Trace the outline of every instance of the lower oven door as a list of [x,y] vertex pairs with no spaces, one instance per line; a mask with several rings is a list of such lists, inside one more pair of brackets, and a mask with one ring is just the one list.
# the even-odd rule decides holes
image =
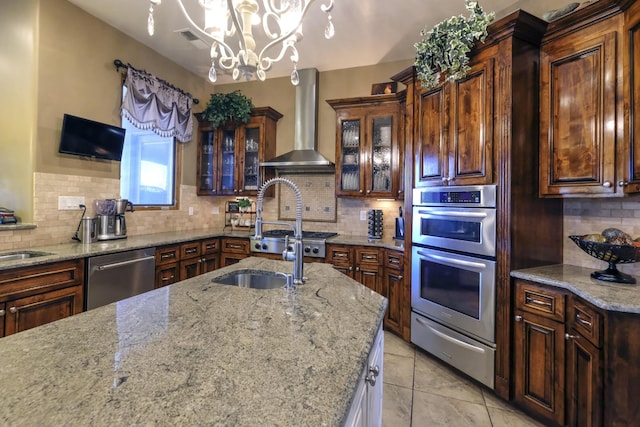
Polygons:
[[412,309],[464,334],[469,335],[490,345],[495,344],[495,261],[416,246],[412,246],[412,275],[411,279]]
[[494,388],[494,373],[495,349],[467,337],[416,313],[412,313],[411,324],[411,341],[418,346],[492,389]]

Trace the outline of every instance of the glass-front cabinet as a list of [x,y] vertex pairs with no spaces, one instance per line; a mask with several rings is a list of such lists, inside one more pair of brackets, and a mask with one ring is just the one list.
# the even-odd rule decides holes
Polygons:
[[330,100],[326,101],[335,109],[337,116],[336,155],[336,195],[348,197],[369,197],[402,199],[404,195],[403,182],[403,122],[402,108],[405,92],[399,94],[379,95],[368,97]]
[[198,143],[197,182],[197,195],[230,195],[255,196],[262,182],[269,178],[268,173],[260,170],[259,163],[269,159],[275,156],[277,121],[283,116],[278,112],[270,107],[254,108],[249,123],[239,126],[229,125],[216,129],[212,128],[210,122],[199,120]]

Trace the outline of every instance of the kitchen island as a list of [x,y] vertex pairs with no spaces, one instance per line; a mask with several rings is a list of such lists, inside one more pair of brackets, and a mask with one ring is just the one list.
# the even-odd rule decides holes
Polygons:
[[388,300],[333,269],[330,265],[318,263],[305,264],[306,283],[291,293],[283,289],[259,290],[211,283],[211,279],[242,268],[291,272],[291,263],[251,257],[219,270],[7,337],[0,340],[1,374],[6,379],[0,401],[0,425],[249,425],[336,426],[343,424],[373,343],[384,316]]

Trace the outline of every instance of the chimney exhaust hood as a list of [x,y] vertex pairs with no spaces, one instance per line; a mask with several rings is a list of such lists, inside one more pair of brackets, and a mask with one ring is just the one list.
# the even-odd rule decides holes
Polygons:
[[286,153],[264,162],[260,163],[260,166],[273,167],[278,170],[306,172],[316,172],[333,173],[335,169],[334,163],[328,160],[317,151],[318,91],[318,71],[314,68],[298,70],[300,84],[296,86],[294,136],[294,150]]

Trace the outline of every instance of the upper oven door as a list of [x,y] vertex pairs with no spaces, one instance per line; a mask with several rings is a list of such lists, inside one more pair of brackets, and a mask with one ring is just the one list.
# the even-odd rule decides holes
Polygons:
[[412,243],[491,257],[496,257],[496,210],[492,208],[465,208],[414,206],[413,211]]

